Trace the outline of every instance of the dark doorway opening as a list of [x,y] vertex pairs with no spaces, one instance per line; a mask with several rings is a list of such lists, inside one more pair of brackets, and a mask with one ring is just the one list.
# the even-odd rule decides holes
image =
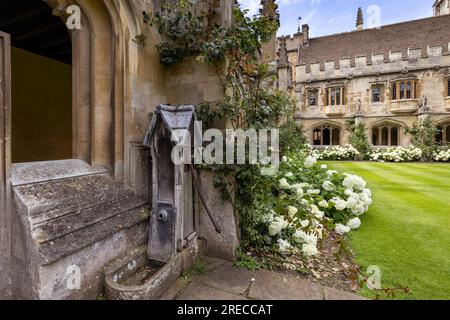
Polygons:
[[11,90],[12,118],[12,163],[68,159],[72,158],[72,146],[73,140],[72,121],[72,44],[69,32],[61,18],[53,15],[51,7],[42,0],[0,0],[0,30],[11,35],[12,48],[11,53],[11,64],[12,86]]

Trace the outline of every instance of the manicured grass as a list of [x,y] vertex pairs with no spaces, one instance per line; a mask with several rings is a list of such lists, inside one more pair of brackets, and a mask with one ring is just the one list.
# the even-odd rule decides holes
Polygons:
[[[351,241],[358,263],[365,268],[374,264],[382,268],[382,287],[408,286],[412,291],[410,295],[402,294],[397,295],[396,299],[450,299],[450,164],[404,164],[353,162],[327,162],[330,168],[359,175],[366,179],[369,188],[372,189],[374,202],[368,213],[362,217],[362,228],[351,235]],[[363,295],[374,297],[369,290],[362,290]]]

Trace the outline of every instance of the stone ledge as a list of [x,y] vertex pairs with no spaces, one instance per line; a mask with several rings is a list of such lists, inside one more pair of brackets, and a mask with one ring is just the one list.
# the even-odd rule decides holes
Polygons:
[[92,166],[81,160],[63,160],[59,161],[50,161],[27,163],[23,163],[13,164],[11,170],[11,182],[13,186],[18,186],[61,179],[93,174],[107,173],[108,171],[104,168],[100,166]]

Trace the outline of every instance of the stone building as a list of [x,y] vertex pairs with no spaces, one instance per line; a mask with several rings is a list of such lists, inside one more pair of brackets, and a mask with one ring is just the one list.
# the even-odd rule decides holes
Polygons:
[[295,35],[278,38],[278,56],[279,84],[281,89],[289,91],[297,100],[297,120],[304,128],[310,143],[318,147],[334,145],[342,145],[348,143],[349,133],[346,129],[348,120],[355,119],[364,123],[371,143],[375,146],[408,146],[412,139],[403,130],[429,115],[440,125],[441,132],[436,138],[440,141],[450,143],[450,21],[449,0],[440,0],[434,4],[434,17],[388,25],[373,29],[364,29],[363,13],[359,9],[355,31],[314,38],[310,38],[308,25],[301,26]]
[[[194,105],[204,101],[215,102],[223,96],[222,87],[215,69],[191,60],[172,68],[162,67],[155,45],[162,40],[157,31],[144,23],[142,11],[154,12],[160,4],[160,0],[5,0],[0,3],[0,288],[0,298],[55,299],[95,298],[101,291],[103,268],[109,262],[148,241],[151,211],[151,164],[149,150],[141,146],[152,115],[158,105]],[[219,23],[230,24],[233,1],[209,0],[208,6],[197,10],[213,10]],[[80,289],[69,290],[66,285],[69,269],[74,265],[80,268],[83,276]],[[211,226],[201,229],[202,218],[196,209],[196,217],[185,217],[197,220],[196,231],[200,235]],[[197,238],[181,232],[176,244],[181,247],[187,239]],[[79,19],[80,27],[68,30],[69,19]],[[223,232],[221,238],[230,248],[236,244]],[[224,230],[231,225],[225,217],[218,220],[227,225]],[[208,245],[215,243],[210,236]],[[70,20],[75,27],[78,20]]]

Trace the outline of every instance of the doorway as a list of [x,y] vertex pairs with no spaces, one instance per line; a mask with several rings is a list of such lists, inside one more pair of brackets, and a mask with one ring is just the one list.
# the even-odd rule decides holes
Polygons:
[[6,0],[0,2],[0,30],[11,35],[11,90],[12,130],[11,147],[13,163],[69,159],[73,157],[72,100],[72,44],[69,32],[63,21],[52,14],[52,8],[42,0]]

